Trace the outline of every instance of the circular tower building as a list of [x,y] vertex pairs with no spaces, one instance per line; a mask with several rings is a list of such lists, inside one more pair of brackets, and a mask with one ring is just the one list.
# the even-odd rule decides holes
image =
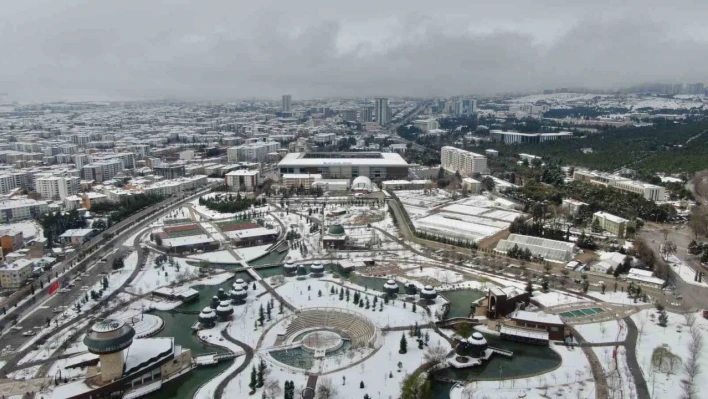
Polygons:
[[84,339],[84,343],[91,353],[99,355],[101,380],[102,383],[108,383],[123,376],[124,366],[124,357],[122,352],[132,344],[135,335],[135,331],[130,325],[126,324],[122,320],[110,319],[105,319],[95,323],[91,328]]

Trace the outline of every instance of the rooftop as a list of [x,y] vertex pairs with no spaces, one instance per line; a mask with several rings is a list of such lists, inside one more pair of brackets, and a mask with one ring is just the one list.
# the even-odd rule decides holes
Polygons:
[[359,165],[388,166],[408,166],[407,162],[397,153],[361,152],[353,152],[351,153],[342,152],[338,153],[289,153],[280,161],[279,166],[305,166],[328,165],[350,165],[354,164]]

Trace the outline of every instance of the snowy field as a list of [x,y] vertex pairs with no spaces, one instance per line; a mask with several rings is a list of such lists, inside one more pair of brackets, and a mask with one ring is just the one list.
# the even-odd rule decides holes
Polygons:
[[7,378],[11,379],[20,380],[26,380],[34,378],[39,369],[42,365],[36,365],[34,366],[14,371],[7,374]]
[[444,269],[429,267],[420,269],[418,268],[409,270],[406,274],[408,276],[421,279],[425,282],[428,279],[433,279],[442,284],[452,284],[464,281],[464,276],[460,273]]
[[559,291],[552,291],[547,293],[540,293],[534,292],[533,300],[546,307],[556,306],[560,305],[575,304],[585,302],[591,303],[585,298],[578,297],[574,295]]
[[588,291],[587,295],[591,296],[605,302],[616,304],[631,305],[636,304],[633,298],[630,298],[626,292],[620,292],[622,291],[614,292],[607,289],[604,295],[600,292],[594,291]]
[[672,270],[678,274],[681,278],[685,282],[690,284],[704,287],[708,287],[708,283],[704,281],[700,282],[694,281],[696,275],[696,271],[675,255],[670,255],[667,260],[667,263],[671,266]]
[[198,276],[198,267],[189,265],[184,262],[180,262],[178,258],[174,258],[175,266],[171,266],[169,262],[165,262],[159,267],[156,265],[154,256],[150,256],[144,268],[133,281],[128,289],[130,291],[137,294],[142,294],[153,291],[158,288],[189,279]]
[[604,321],[606,322],[583,324],[577,324],[573,326],[582,336],[587,341],[592,343],[620,342],[625,340],[627,333],[626,323],[620,319],[621,320]]
[[658,97],[647,95],[632,94],[619,96],[596,94],[572,93],[556,93],[552,94],[538,94],[521,97],[510,100],[509,102],[515,104],[533,104],[539,101],[544,101],[553,108],[567,108],[571,106],[595,106],[605,108],[611,108],[618,107],[638,109],[645,108],[650,108],[658,110],[662,109],[697,108],[703,106],[706,102],[705,97],[699,96],[675,96],[674,98]]
[[[277,292],[298,309],[317,307],[333,307],[342,308],[360,313],[371,320],[378,327],[412,326],[415,322],[422,324],[432,321],[427,315],[422,307],[417,306],[416,313],[412,312],[412,304],[408,303],[403,309],[403,302],[399,300],[393,301],[383,307],[383,313],[378,310],[379,304],[376,311],[354,305],[353,301],[339,300],[338,294],[330,294],[330,287],[337,289],[342,288],[335,284],[319,280],[311,279],[300,281],[293,278],[286,278],[285,284],[276,288]],[[372,304],[374,295],[381,295],[381,293],[371,292],[362,295],[369,298]],[[322,297],[318,296],[318,291],[322,291]],[[378,303],[383,302],[379,297]],[[350,291],[353,298],[354,291]]]
[[[690,349],[691,333],[684,317],[678,314],[667,312],[668,318],[667,327],[661,327],[658,323],[658,312],[653,309],[647,309],[631,316],[639,331],[637,346],[637,359],[646,379],[654,398],[677,398],[681,391],[681,380],[687,378],[683,367],[689,359]],[[702,369],[696,380],[697,397],[708,397],[708,379],[705,375],[708,371],[708,345],[704,344],[699,354],[698,363]],[[663,346],[680,359],[672,366],[665,355],[661,369],[652,366],[652,355],[655,349]],[[708,334],[708,320],[704,319],[697,313],[694,327],[704,339]],[[655,315],[653,321],[651,315]]]
[[613,356],[614,346],[605,346],[603,347],[593,347],[592,349],[596,354],[601,364],[606,375],[608,386],[609,399],[613,399],[636,398],[636,389],[632,375],[627,362],[626,348],[623,346],[618,347],[617,359],[613,361]]

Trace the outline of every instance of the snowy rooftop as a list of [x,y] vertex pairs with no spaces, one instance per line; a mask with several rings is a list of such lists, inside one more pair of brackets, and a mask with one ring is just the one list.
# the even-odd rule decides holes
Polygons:
[[199,234],[201,235],[187,236],[171,238],[166,238],[162,240],[164,246],[177,247],[182,246],[202,244],[213,242],[215,241],[212,238],[205,234]]
[[511,318],[515,320],[538,323],[553,324],[564,324],[560,316],[556,315],[548,314],[541,312],[534,312],[519,310],[515,311],[517,312],[512,313]]
[[174,349],[173,338],[146,338],[142,339],[135,339],[130,347],[126,350],[125,365],[125,374],[128,374],[155,362],[159,359],[173,354]]
[[[356,153],[362,156],[349,158],[345,157],[318,158],[310,157],[306,157],[306,153],[289,153],[279,162],[279,167],[294,166],[311,166],[344,165],[358,165],[381,166],[408,166],[407,162],[397,153]],[[370,157],[371,154],[381,155],[374,157]],[[338,154],[347,154],[345,153],[335,153]]]

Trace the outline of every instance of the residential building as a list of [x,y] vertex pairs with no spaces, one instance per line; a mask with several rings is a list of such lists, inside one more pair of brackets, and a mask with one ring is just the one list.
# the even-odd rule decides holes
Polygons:
[[51,176],[47,177],[41,177],[36,179],[35,182],[36,191],[40,194],[43,199],[52,200],[64,200],[67,196],[75,195],[79,192],[80,178],[72,176],[67,177],[61,176]]
[[186,172],[185,169],[185,165],[181,164],[163,164],[153,168],[155,175],[163,177],[166,179],[174,179],[185,176]]
[[376,106],[376,121],[379,125],[383,126],[387,125],[390,121],[390,113],[388,103],[388,98],[375,98]]
[[540,133],[530,133],[506,132],[499,130],[491,130],[490,135],[491,139],[496,142],[501,142],[507,144],[532,143],[538,143],[572,138],[572,132]]
[[281,108],[283,112],[292,112],[292,103],[291,105],[292,98],[290,94],[287,94],[282,96],[282,103]]
[[344,152],[328,153],[312,152],[310,153],[289,153],[278,164],[281,176],[285,174],[321,174],[323,179],[338,179],[342,178],[351,179],[361,176],[367,176],[373,181],[379,182],[388,179],[405,179],[408,175],[408,164],[399,154],[393,153],[369,152]]
[[570,214],[576,214],[579,210],[581,206],[587,206],[588,204],[584,202],[570,198],[567,198],[562,200],[562,207],[566,209],[567,209]]
[[123,170],[123,162],[118,159],[114,159],[114,160],[98,161],[83,166],[82,170],[84,180],[92,180],[97,182],[101,182],[112,179],[114,177]]
[[269,141],[267,142],[260,142],[245,144],[239,146],[228,148],[227,153],[227,159],[229,163],[244,162],[242,161],[264,163],[267,159],[269,153],[277,152],[280,147],[280,143],[273,141]]
[[24,244],[23,235],[22,231],[19,231],[11,229],[5,230],[0,230],[0,246],[2,249],[2,256],[6,255],[16,250],[23,248]]
[[28,259],[18,259],[17,261],[0,266],[0,285],[4,288],[20,288],[31,275],[34,262]]
[[319,174],[284,174],[282,177],[282,185],[289,188],[293,187],[297,188],[302,186],[303,188],[308,189],[317,181],[321,180],[322,176]]
[[45,201],[38,201],[30,199],[19,199],[17,200],[0,201],[0,223],[9,223],[17,221],[36,218],[49,211],[48,203]]
[[487,160],[486,156],[468,151],[449,146],[446,146],[441,148],[441,167],[452,174],[459,172],[462,177],[469,177],[476,173],[484,174],[487,173]]
[[87,229],[68,229],[61,235],[59,237],[62,243],[74,246],[78,246],[83,244],[87,242],[92,238],[97,235],[98,231],[89,228]]
[[230,172],[225,175],[225,180],[226,184],[231,190],[238,191],[253,191],[260,183],[260,171],[256,170],[249,170],[243,169]]
[[462,188],[466,190],[468,193],[473,194],[479,194],[481,191],[481,182],[477,180],[470,178],[463,178],[462,181]]
[[627,227],[630,222],[629,220],[604,212],[599,212],[593,213],[593,224],[597,220],[601,229],[610,233],[620,238],[625,238],[626,232]]
[[90,211],[92,205],[103,203],[110,202],[109,198],[107,195],[95,192],[87,192],[76,195],[68,196],[64,199],[65,210],[71,210],[81,208],[89,209]]
[[371,107],[364,107],[359,110],[358,121],[361,122],[372,122],[373,118],[373,108]]
[[485,149],[485,154],[490,157],[496,157],[500,154],[499,153],[497,150],[491,149],[487,149],[486,151]]
[[197,176],[185,177],[181,177],[169,180],[160,181],[143,188],[145,194],[164,196],[165,197],[182,193],[182,192],[199,188],[208,185],[207,175],[195,175]]

